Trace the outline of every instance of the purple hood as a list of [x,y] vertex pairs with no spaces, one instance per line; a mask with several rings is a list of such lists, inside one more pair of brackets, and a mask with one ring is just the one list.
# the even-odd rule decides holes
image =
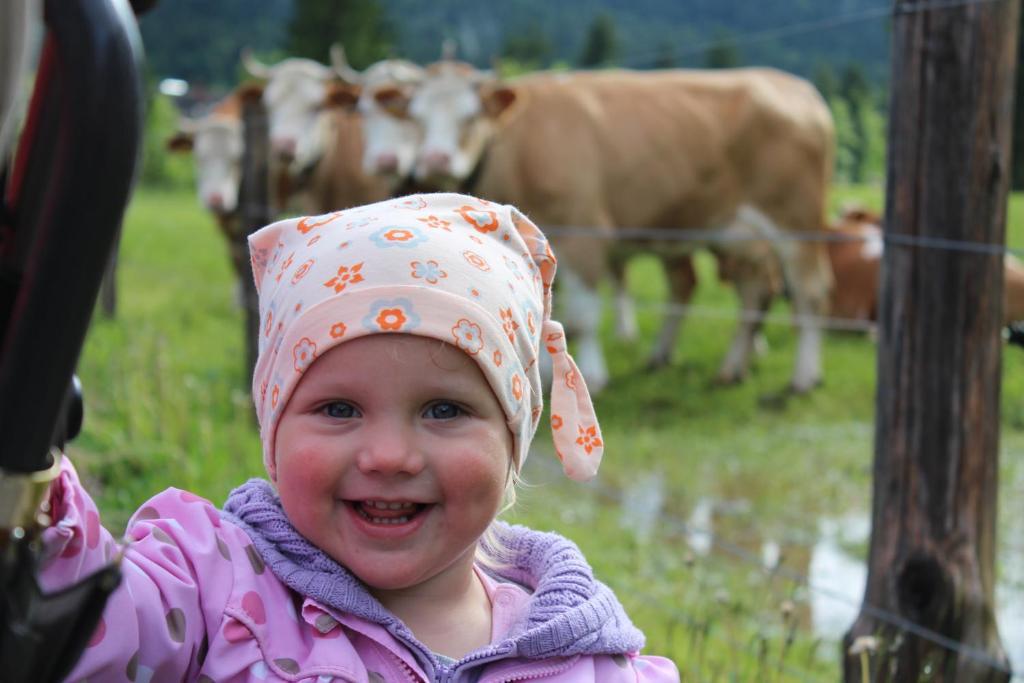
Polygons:
[[[643,646],[643,634],[634,627],[612,591],[594,578],[592,570],[575,544],[557,534],[532,531],[525,527],[496,522],[493,526],[502,546],[509,550],[508,567],[499,571],[496,577],[523,585],[533,593],[526,621],[514,627],[507,638],[467,657],[454,667],[511,657],[530,659],[584,655],[637,653]],[[429,649],[418,641],[404,624],[382,606],[352,574],[303,537],[290,523],[270,482],[254,478],[231,492],[224,506],[222,516],[247,532],[266,564],[283,583],[299,593],[332,608],[380,624],[409,647],[429,672],[441,667]]]

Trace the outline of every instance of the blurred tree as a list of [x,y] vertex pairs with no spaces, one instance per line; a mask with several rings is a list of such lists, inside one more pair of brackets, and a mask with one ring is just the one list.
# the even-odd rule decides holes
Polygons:
[[673,44],[666,41],[659,44],[657,50],[657,54],[651,68],[660,69],[672,68],[678,65]]
[[578,62],[579,66],[583,68],[596,68],[610,66],[618,56],[619,48],[618,39],[614,20],[608,13],[602,12],[595,17],[588,30]]
[[502,58],[511,58],[528,70],[540,68],[548,65],[553,55],[553,47],[547,33],[537,19],[533,19],[521,30],[513,30],[506,32],[501,51]]
[[705,67],[710,69],[733,68],[741,65],[741,60],[738,47],[731,33],[725,30],[720,29],[715,31],[714,44],[705,52]]
[[253,11],[252,0],[172,0],[164,0],[140,18],[140,27],[148,64],[155,78],[174,77],[187,80],[194,89],[206,89],[221,94],[237,83],[238,54],[246,45],[263,53],[280,45],[284,37],[284,27],[291,12],[292,0],[260,0],[259,11]]
[[819,61],[814,67],[811,79],[819,91],[826,100],[830,101],[838,96],[838,81],[831,65],[826,62]]
[[845,102],[848,108],[851,128],[851,136],[849,180],[855,183],[864,182],[866,174],[866,162],[870,155],[871,140],[868,133],[869,125],[868,119],[874,106],[871,88],[860,66],[854,62],[844,67],[839,80],[839,95]]
[[288,27],[288,48],[292,55],[324,62],[328,60],[330,46],[334,43],[342,43],[351,66],[360,69],[389,56],[394,44],[394,30],[377,0],[295,0],[293,15]]

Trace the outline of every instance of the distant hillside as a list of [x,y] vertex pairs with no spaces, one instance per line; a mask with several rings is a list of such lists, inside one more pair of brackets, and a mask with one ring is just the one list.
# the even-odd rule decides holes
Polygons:
[[[601,11],[612,15],[620,45],[618,64],[639,68],[650,67],[660,60],[691,67],[703,66],[708,48],[720,37],[732,42],[741,64],[770,65],[811,77],[822,63],[838,68],[858,62],[869,79],[878,86],[888,78],[888,3],[878,0],[838,0],[834,3],[809,0],[693,0],[686,2],[670,0],[518,0],[484,3],[477,0],[380,0],[398,34],[398,54],[423,63],[437,59],[443,38],[455,38],[460,56],[484,67],[500,51],[507,38],[525,31],[540,31],[550,44],[553,57],[574,64],[593,18]],[[237,53],[245,44],[265,54],[281,52],[294,0],[164,0],[142,20],[142,30],[151,69],[156,76],[174,76],[228,86],[237,78]]]
[[673,55],[678,66],[703,67],[706,51],[720,36],[732,40],[743,64],[770,65],[810,77],[819,63],[837,67],[858,62],[872,81],[888,79],[889,34],[887,28],[890,3],[873,0],[839,0],[833,3],[808,0],[762,0],[756,4],[743,0],[607,0],[600,2],[593,0],[511,0],[485,4],[475,0],[435,0],[426,4],[417,0],[382,0],[399,32],[401,45],[407,57],[423,62],[437,59],[442,38],[456,38],[462,57],[485,66],[510,34],[531,29],[531,24],[538,24],[549,38],[557,58],[572,62],[578,57],[587,30],[598,12],[610,13],[616,24],[620,45],[620,65],[638,68],[651,67],[660,56]]

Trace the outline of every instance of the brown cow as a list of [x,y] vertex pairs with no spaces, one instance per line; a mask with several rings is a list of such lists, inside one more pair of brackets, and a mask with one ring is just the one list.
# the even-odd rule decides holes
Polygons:
[[[551,231],[562,274],[560,291],[571,301],[563,316],[575,329],[579,346],[576,356],[589,383],[599,389],[609,377],[596,331],[601,309],[595,287],[607,271],[608,242],[618,228],[710,229],[770,237],[786,231],[815,232],[825,228],[825,196],[832,166],[834,131],[829,108],[808,81],[771,69],[692,71],[542,73],[502,82],[467,65],[443,62],[433,65],[409,105],[409,114],[423,125],[424,142],[416,168],[417,180],[517,205],[543,226],[584,227],[568,234]],[[792,289],[801,332],[791,386],[801,392],[816,386],[821,377],[819,317],[827,311],[831,273],[825,248],[820,242],[784,240],[778,251]],[[721,381],[739,381],[746,371],[757,321],[743,320],[718,375]],[[744,309],[757,308],[766,284],[746,279],[737,283]],[[724,246],[734,259],[758,259],[746,240],[735,240]],[[676,242],[648,245],[683,253]]]
[[[829,243],[829,249],[835,280],[835,287],[831,302],[831,317],[846,321],[877,322],[881,263],[884,248],[882,220],[878,214],[862,209],[846,210],[833,229],[846,239]],[[1004,312],[1003,323],[1007,325],[1024,319],[1024,263],[1008,253],[1004,259]]]

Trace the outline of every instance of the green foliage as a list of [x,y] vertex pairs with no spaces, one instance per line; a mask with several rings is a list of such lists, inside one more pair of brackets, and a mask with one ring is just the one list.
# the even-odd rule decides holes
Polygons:
[[602,12],[595,16],[587,32],[581,52],[577,62],[580,68],[596,68],[609,66],[616,60],[619,50],[619,44],[614,20],[610,14]]
[[733,68],[742,65],[739,49],[731,33],[725,30],[719,29],[716,33],[714,44],[706,52],[704,60],[705,67],[712,69]]
[[291,55],[325,62],[328,58],[330,46],[335,43],[342,43],[351,66],[361,69],[388,56],[393,46],[394,30],[377,0],[294,0],[294,13],[289,24],[287,46]]
[[152,92],[146,114],[146,123],[144,131],[140,180],[141,184],[171,188],[189,188],[194,182],[194,166],[190,154],[171,153],[167,150],[166,141],[177,131],[179,116],[178,111],[171,99],[157,92]]
[[183,78],[196,86],[213,86],[225,91],[237,82],[236,67],[241,49],[246,46],[261,50],[282,44],[284,39],[283,28],[291,11],[292,0],[260,0],[257,12],[251,0],[163,0],[141,18],[140,27],[148,63],[158,78],[171,77]]
[[536,19],[532,19],[523,30],[506,32],[501,52],[502,59],[510,58],[527,67],[531,70],[542,68],[550,63],[553,53],[553,46],[546,31]]
[[887,116],[878,103],[881,98],[864,76],[861,68],[856,65],[847,65],[837,80],[828,66],[818,65],[816,81],[827,100],[832,112],[836,128],[836,176],[838,180],[854,183],[879,182],[884,179]]

